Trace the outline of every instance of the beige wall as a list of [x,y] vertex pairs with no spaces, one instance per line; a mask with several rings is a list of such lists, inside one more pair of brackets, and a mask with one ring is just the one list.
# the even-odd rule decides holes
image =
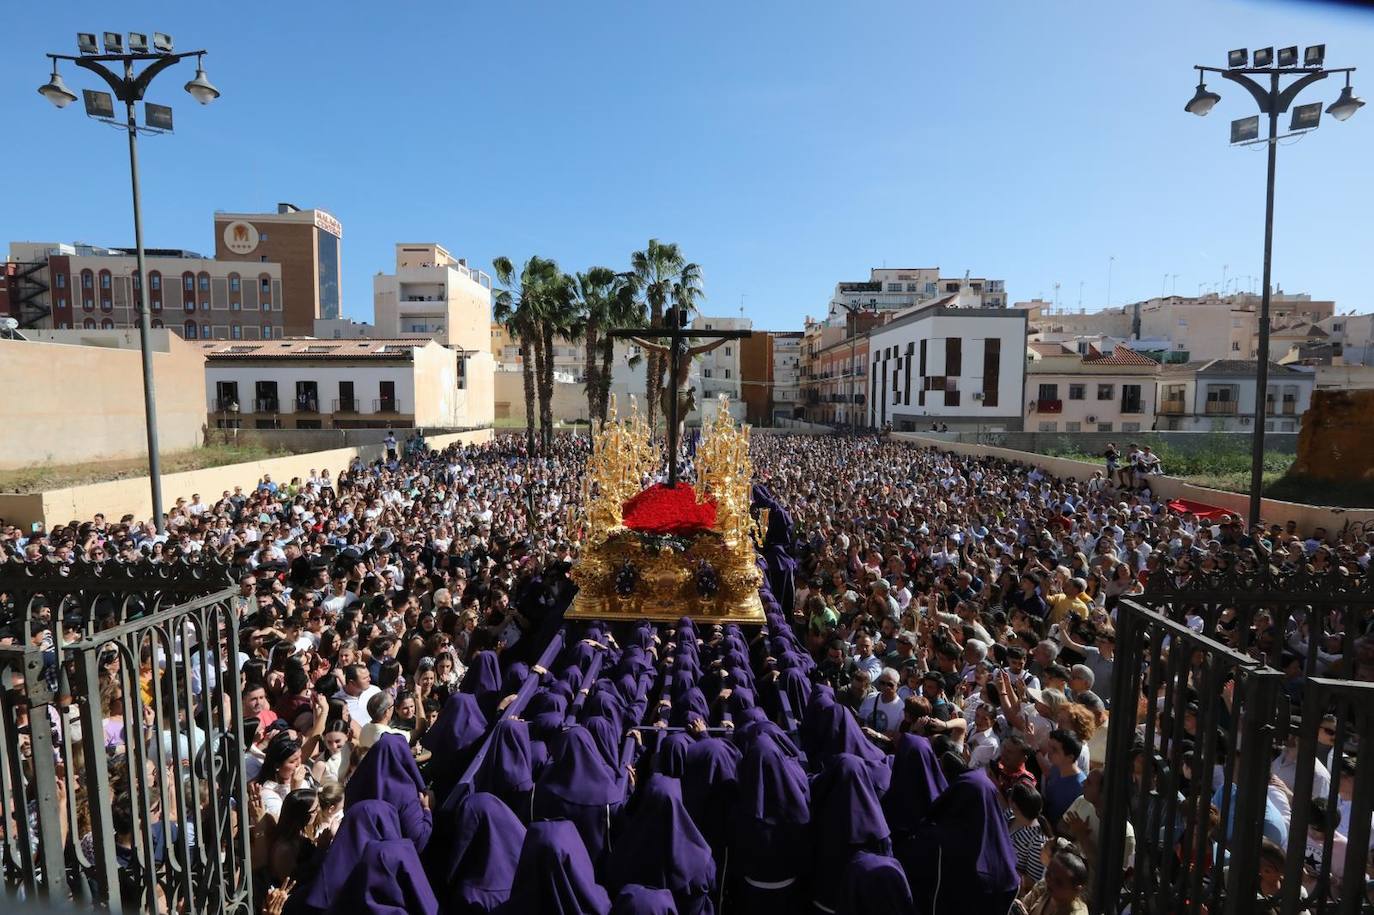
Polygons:
[[[26,528],[36,521],[49,527],[74,520],[86,520],[100,511],[113,520],[131,512],[138,519],[151,517],[151,499],[147,477],[137,477],[58,490],[36,495],[0,495],[0,517]],[[161,479],[164,505],[172,505],[178,497],[200,493],[208,500],[235,486],[252,487],[267,473],[277,480],[287,481],[296,476],[306,476],[311,470],[328,469],[335,476],[357,455],[369,461],[382,457],[383,445],[374,444],[351,448],[336,449],[164,475]],[[489,429],[429,437],[427,441],[430,447],[439,449],[455,443],[470,444],[489,442],[493,434]]]
[[[894,433],[894,438],[958,454],[994,457],[1036,466],[1056,476],[1086,480],[1096,471],[1104,469],[1099,464],[983,445],[964,443],[910,433]],[[1267,523],[1283,523],[1293,519],[1301,532],[1310,533],[1316,526],[1326,527],[1331,534],[1337,534],[1346,522],[1374,523],[1374,509],[1346,509],[1302,504],[1270,499],[1262,499],[1262,516]],[[1152,477],[1151,488],[1156,496],[1168,499],[1189,499],[1223,508],[1245,516],[1248,512],[1248,495],[1196,486],[1170,476]]]
[[[147,454],[141,362],[136,330],[96,332],[68,331],[73,341],[84,338],[94,340],[103,332],[107,345],[0,340],[0,389],[9,395],[0,399],[0,469],[139,457]],[[198,447],[206,417],[204,359],[201,350],[164,331],[155,334],[154,380],[161,451],[165,453]],[[49,336],[60,338],[65,332],[55,332]]]
[[494,394],[495,361],[488,352],[476,352],[469,355],[466,361],[464,386],[465,408],[460,426],[490,425],[494,420]]
[[[497,372],[495,376],[495,412],[498,419],[524,422],[526,418],[523,382],[523,372]],[[584,385],[577,383],[555,382],[552,409],[554,420],[567,423],[576,420],[588,420],[588,406]],[[534,408],[538,409],[537,396]]]

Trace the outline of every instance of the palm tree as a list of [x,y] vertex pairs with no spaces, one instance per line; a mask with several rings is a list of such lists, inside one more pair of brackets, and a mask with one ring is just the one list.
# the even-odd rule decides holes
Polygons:
[[[645,327],[645,308],[638,295],[637,277],[631,274],[617,274],[606,303],[606,325],[611,328],[632,329]],[[598,373],[598,388],[593,417],[604,421],[608,418],[610,389],[612,384],[615,338],[604,332],[598,341],[600,349],[600,367]],[[642,357],[637,355],[630,358],[631,367],[636,366]]]
[[554,268],[544,284],[539,300],[541,304],[538,310],[538,335],[535,349],[542,449],[547,453],[551,450],[553,441],[553,418],[552,405],[555,380],[555,341],[556,337],[575,338],[577,321],[572,278],[558,271],[555,263],[549,262]]
[[578,273],[571,284],[576,315],[575,336],[580,336],[584,343],[584,385],[587,398],[589,419],[596,419],[602,381],[598,363],[601,335],[609,327],[610,317],[608,313],[611,289],[616,280],[615,272],[605,267],[593,267],[584,273]]
[[557,276],[557,266],[552,261],[532,255],[524,264],[517,279],[512,262],[509,258],[502,256],[493,261],[494,272],[499,283],[506,288],[499,291],[495,297],[493,314],[494,320],[504,325],[513,338],[518,341],[522,362],[527,433],[527,450],[532,455],[535,450],[535,399],[536,391],[534,345],[539,336],[539,314],[551,274]]
[[[648,307],[651,326],[661,327],[666,304],[686,262],[676,244],[659,242],[651,237],[645,250],[634,252],[631,257],[631,264]],[[646,386],[647,414],[650,429],[654,427],[665,363],[659,354],[650,351],[648,358]]]

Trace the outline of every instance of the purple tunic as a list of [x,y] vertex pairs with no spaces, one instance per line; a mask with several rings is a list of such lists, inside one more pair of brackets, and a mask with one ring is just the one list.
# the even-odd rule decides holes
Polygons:
[[367,753],[345,786],[345,800],[348,807],[366,800],[384,800],[396,809],[400,822],[401,835],[414,841],[417,851],[423,851],[432,831],[433,823],[430,810],[421,803],[420,797],[426,789],[406,739],[398,734],[383,734]]
[[530,795],[534,782],[534,776],[528,723],[517,719],[502,719],[495,725],[483,759],[474,776],[473,786],[476,791],[490,793],[503,801],[513,810],[528,815]]
[[591,860],[599,864],[604,857],[609,837],[610,824],[624,801],[624,785],[606,763],[591,734],[583,727],[575,726],[565,732],[559,756],[552,761],[535,786],[532,808],[533,820],[566,819],[574,822]]
[[854,755],[840,754],[827,761],[823,770],[812,782],[812,824],[815,859],[812,871],[812,898],[825,909],[833,910],[838,903],[840,884],[828,870],[837,862],[847,861],[855,851],[891,852],[889,827],[863,761]]
[[383,800],[362,800],[347,805],[343,819],[325,855],[321,866],[312,883],[304,890],[301,911],[308,913],[322,913],[328,909],[358,863],[366,846],[371,842],[401,838],[401,824],[395,808]]
[[620,889],[614,900],[610,911],[611,915],[679,915],[672,893],[665,889],[657,889],[635,884],[628,884]]
[[817,727],[822,739],[818,759],[811,759],[812,763],[825,760],[840,754],[848,754],[856,756],[863,760],[875,789],[880,795],[887,791],[891,778],[890,760],[885,753],[870,741],[863,733],[859,722],[847,708],[838,704],[832,704],[820,710]]
[[361,859],[328,910],[329,915],[353,915],[358,912],[366,912],[370,915],[438,915],[439,904],[430,886],[413,843],[403,839],[373,841],[364,849]]
[[531,823],[525,836],[508,901],[499,911],[513,915],[609,915],[610,901],[605,890],[596,882],[591,861],[574,825],[564,820]]
[[696,915],[710,915],[714,910],[711,900],[711,892],[715,884],[716,868],[711,849],[684,808],[679,780],[655,773],[639,790],[634,811],[628,819],[607,864],[607,885],[615,889],[635,883],[671,890],[680,913]]
[[799,762],[786,754],[767,736],[755,741],[738,766],[739,802],[732,814],[731,870],[746,880],[772,884],[793,881],[810,867],[808,824],[811,820],[809,782]]
[[892,785],[882,799],[884,812],[896,838],[901,838],[912,833],[924,818],[934,802],[947,787],[946,779],[928,739],[919,735],[905,734],[898,739],[892,770]]
[[[916,915],[916,910],[906,876],[898,862],[893,858],[868,852],[859,852],[853,856],[845,873],[837,910],[840,915]],[[977,915],[970,910],[966,915]]]
[[506,805],[493,794],[477,793],[467,798],[458,812],[452,858],[446,862],[446,912],[450,915],[475,915],[493,912],[509,898],[526,829]]

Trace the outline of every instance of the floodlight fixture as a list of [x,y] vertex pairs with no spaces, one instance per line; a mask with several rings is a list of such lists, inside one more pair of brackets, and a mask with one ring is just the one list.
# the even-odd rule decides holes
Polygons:
[[1228,68],[1232,69],[1237,68],[1246,67],[1248,60],[1248,52],[1246,48],[1231,50],[1228,54]]
[[1349,80],[1349,74],[1347,73],[1345,86],[1342,90],[1338,99],[1326,109],[1326,113],[1340,121],[1348,120],[1361,107],[1365,104],[1363,100],[1355,96]]
[[145,125],[155,130],[172,131],[173,127],[172,109],[170,107],[153,103],[145,103]]
[[156,53],[163,54],[169,54],[173,52],[173,40],[171,35],[165,33],[155,32],[153,35],[153,48]]
[[1255,115],[1245,118],[1238,119],[1231,122],[1231,144],[1251,141],[1259,138],[1259,116]]
[[1323,105],[1319,102],[1294,107],[1290,126],[1290,131],[1299,131],[1312,129],[1318,127]]
[[187,83],[184,88],[198,102],[204,106],[220,96],[219,90],[209,82],[203,67],[203,58],[197,57],[197,69],[195,78]]
[[105,52],[108,54],[118,55],[123,53],[123,43],[124,39],[122,34],[117,32],[103,32],[103,41]]
[[1205,116],[1220,100],[1220,95],[1207,89],[1204,82],[1200,79],[1195,94],[1191,100],[1185,105],[1185,111],[1200,116]]
[[54,59],[52,73],[49,81],[36,90],[56,107],[63,108],[75,100],[76,96],[65,84],[57,69],[57,63]]
[[86,89],[83,93],[86,114],[92,118],[114,119],[114,110],[113,97],[110,93]]
[[97,39],[95,33],[77,33],[77,40],[79,53],[83,55],[93,55],[99,53],[99,47],[97,43]]
[[1278,66],[1282,68],[1293,67],[1297,66],[1299,61],[1298,46],[1289,46],[1291,47],[1280,48],[1278,52]]
[[1252,66],[1256,68],[1267,68],[1272,65],[1274,57],[1274,49],[1270,47],[1255,50],[1253,54],[1253,62]]
[[146,33],[129,33],[128,38],[128,46],[130,53],[139,54],[147,54],[149,46]]
[[1325,48],[1324,44],[1307,46],[1304,51],[1304,66],[1309,67],[1318,67],[1322,66],[1324,62]]

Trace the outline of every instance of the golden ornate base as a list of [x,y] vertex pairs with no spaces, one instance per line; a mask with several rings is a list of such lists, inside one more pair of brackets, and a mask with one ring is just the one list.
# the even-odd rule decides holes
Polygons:
[[[762,576],[754,562],[753,544],[728,541],[718,531],[705,531],[686,538],[643,537],[622,527],[612,530],[603,541],[589,544],[571,572],[580,590],[566,616],[572,619],[674,621],[684,616],[703,622],[761,624],[766,621],[758,591]],[[703,575],[714,587],[702,588]]]
[[698,601],[689,604],[665,603],[660,604],[648,601],[634,601],[617,598],[600,598],[579,593],[564,618],[603,621],[647,620],[659,622],[675,622],[685,615],[695,622],[724,624],[729,623],[762,625],[766,618],[757,592],[739,604],[726,606],[720,601]]

